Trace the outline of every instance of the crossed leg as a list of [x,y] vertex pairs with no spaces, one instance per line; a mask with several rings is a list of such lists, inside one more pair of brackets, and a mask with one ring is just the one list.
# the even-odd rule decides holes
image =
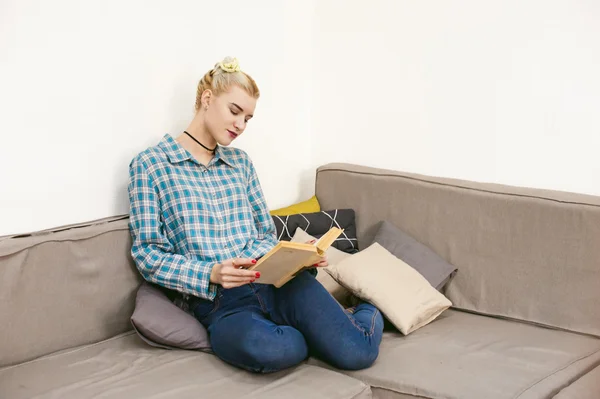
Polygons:
[[278,325],[256,312],[249,310],[242,311],[223,317],[209,327],[212,348],[215,354],[224,361],[241,368],[255,372],[266,373],[277,371],[296,365],[306,359],[308,355],[307,344],[302,334],[291,326]]
[[287,325],[294,327],[303,335],[308,345],[309,353],[340,369],[354,370],[366,368],[372,365],[378,356],[380,344],[383,332],[383,316],[373,305],[366,303],[359,304],[353,314],[346,312],[317,280],[309,272],[303,272],[280,288],[274,290],[274,307],[271,317],[275,323]]
[[378,356],[383,329],[383,318],[379,311],[371,304],[361,303],[352,314],[345,311],[316,279],[309,272],[303,272],[282,287],[268,291],[268,298],[263,298],[269,311],[270,320],[258,309],[247,308],[225,315],[208,326],[213,352],[223,360],[238,367],[251,371],[265,373],[281,370],[295,365],[306,359],[309,354],[321,359],[339,369],[356,370],[370,367]]

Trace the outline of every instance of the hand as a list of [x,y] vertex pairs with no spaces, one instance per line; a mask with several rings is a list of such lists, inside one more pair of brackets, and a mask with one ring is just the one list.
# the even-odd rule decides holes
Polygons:
[[[312,267],[326,267],[329,265],[327,259],[327,255],[325,255],[320,258],[321,260],[317,263],[313,265],[310,266]],[[306,244],[314,244],[316,241],[316,239],[312,239],[314,240],[307,241]]]
[[329,266],[327,258],[327,255],[325,255],[320,258],[321,260],[317,263],[312,266],[316,267],[325,267]]
[[215,265],[212,270],[210,278],[210,282],[220,285],[227,289],[241,286],[253,282],[260,277],[260,272],[250,271],[245,269],[255,264],[257,260],[245,258],[234,258]]

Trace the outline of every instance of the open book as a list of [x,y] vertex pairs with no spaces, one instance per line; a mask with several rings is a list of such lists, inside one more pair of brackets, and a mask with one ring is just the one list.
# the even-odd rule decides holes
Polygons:
[[327,250],[343,231],[337,227],[333,227],[314,244],[300,243],[281,241],[269,252],[259,259],[257,263],[248,269],[260,272],[261,276],[257,282],[265,284],[272,284],[276,287],[279,288],[306,268],[318,263]]

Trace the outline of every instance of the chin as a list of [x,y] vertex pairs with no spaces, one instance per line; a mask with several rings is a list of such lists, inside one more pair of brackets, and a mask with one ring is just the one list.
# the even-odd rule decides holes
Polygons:
[[235,138],[233,138],[228,135],[221,137],[219,141],[218,139],[218,143],[223,146],[227,146],[231,144],[237,137]]
[[227,147],[228,146],[235,140],[228,138],[227,139],[219,140],[218,143],[219,145]]

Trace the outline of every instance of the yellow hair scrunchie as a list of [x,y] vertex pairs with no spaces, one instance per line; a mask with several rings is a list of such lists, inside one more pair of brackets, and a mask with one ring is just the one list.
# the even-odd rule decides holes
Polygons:
[[231,73],[240,71],[240,67],[237,58],[233,58],[233,59],[229,61],[224,61],[226,60],[219,62],[219,64],[220,68],[227,72]]

